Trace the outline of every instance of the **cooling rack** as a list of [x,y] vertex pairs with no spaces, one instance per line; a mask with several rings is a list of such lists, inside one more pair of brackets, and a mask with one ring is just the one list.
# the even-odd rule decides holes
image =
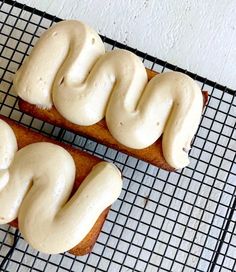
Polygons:
[[113,162],[122,170],[124,177],[124,184],[121,196],[113,206],[105,223],[98,240],[91,254],[83,257],[76,257],[67,253],[53,256],[39,253],[26,244],[18,231],[6,225],[0,227],[0,264],[2,271],[76,271],[102,271],[121,272],[136,271],[149,272],[164,271],[183,272],[199,271],[203,272],[230,271],[236,271],[236,232],[235,228],[236,214],[236,200],[235,195],[236,189],[236,166],[235,162],[236,138],[235,125],[236,117],[236,98],[234,91],[202,77],[179,68],[168,63],[103,36],[102,37],[108,51],[117,48],[125,48],[134,52],[142,59],[146,67],[159,72],[174,70],[180,71],[189,75],[197,81],[203,89],[209,91],[209,101],[204,113],[190,153],[191,162],[188,167],[175,173],[170,173],[80,136],[38,120],[20,112],[17,103],[17,99],[12,90],[12,79],[15,72],[29,53],[42,32],[53,24],[61,19],[19,3],[7,0],[0,2],[0,113],[32,129],[91,153],[104,159]]

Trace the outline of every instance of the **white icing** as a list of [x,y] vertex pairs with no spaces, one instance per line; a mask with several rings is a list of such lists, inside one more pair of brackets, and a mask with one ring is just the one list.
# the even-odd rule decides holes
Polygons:
[[10,165],[18,148],[17,145],[17,143],[14,132],[13,131],[9,125],[7,123],[0,119],[0,171],[3,170],[7,170]]
[[63,148],[54,144],[48,143],[35,143],[16,151],[16,142],[14,134],[8,125],[0,120],[0,141],[1,145],[0,156],[5,156],[10,163],[4,164],[4,167],[9,167],[8,172],[8,176],[0,176],[0,224],[8,223],[18,217],[19,224],[19,228],[23,236],[30,245],[41,252],[52,254],[60,253],[71,249],[82,241],[92,228],[101,213],[117,199],[121,191],[122,184],[121,175],[118,169],[112,164],[105,162],[98,163],[85,179],[72,198],[68,201],[70,195],[74,184],[75,172],[76,171],[74,161],[70,154]]
[[11,163],[18,148],[17,143],[14,132],[13,131],[10,126],[4,122],[5,121],[0,120],[0,191],[7,183],[9,178],[9,174],[8,169]]
[[55,25],[44,33],[25,62],[17,73],[14,82],[15,90],[20,97],[28,102],[44,108],[49,108],[54,104],[57,110],[68,120],[75,124],[87,126],[97,123],[105,117],[108,128],[114,138],[127,147],[138,149],[142,149],[151,145],[163,134],[163,153],[168,164],[177,169],[186,166],[189,162],[187,151],[190,149],[190,143],[195,133],[201,117],[203,102],[201,90],[195,82],[187,75],[175,72],[164,73],[156,76],[148,83],[145,67],[139,58],[134,54],[125,50],[116,50],[106,53],[102,42],[97,34],[87,26],[78,21],[65,21]]

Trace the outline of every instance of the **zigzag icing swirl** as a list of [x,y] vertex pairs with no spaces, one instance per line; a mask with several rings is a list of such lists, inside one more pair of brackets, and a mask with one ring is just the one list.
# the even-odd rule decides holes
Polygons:
[[190,148],[190,144],[200,121],[203,104],[202,94],[200,88],[191,78],[184,74],[175,72],[164,73],[156,76],[148,82],[145,67],[139,58],[134,54],[125,50],[116,50],[105,53],[105,48],[100,38],[95,31],[79,21],[65,21],[54,25],[43,34],[35,46],[30,55],[17,73],[14,82],[15,90],[20,97],[28,102],[44,108],[51,108],[53,104],[63,117],[76,124],[86,126],[94,124],[105,118],[109,130],[114,138],[127,147],[138,149],[142,149],[151,145],[163,134],[163,154],[169,165],[177,169],[187,166],[189,161],[187,152]]
[[31,246],[40,251],[46,253],[55,254],[70,250],[82,241],[92,228],[101,213],[117,199],[121,191],[122,184],[121,175],[118,169],[112,164],[105,162],[98,163],[85,179],[72,198],[68,202],[74,183],[76,170],[74,161],[70,154],[63,148],[55,144],[42,142],[29,145],[17,151],[17,142],[13,131],[8,124],[0,119],[0,224],[9,223],[18,217],[19,228],[24,238]]

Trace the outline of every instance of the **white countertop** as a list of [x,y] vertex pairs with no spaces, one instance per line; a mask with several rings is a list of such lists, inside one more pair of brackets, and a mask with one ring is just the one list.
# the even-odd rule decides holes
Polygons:
[[168,0],[164,1],[158,0],[121,0],[117,1],[107,0],[20,0],[18,1],[65,19],[73,18],[81,20],[87,23],[100,33],[114,39],[124,43],[176,65],[234,89],[236,88],[236,0]]

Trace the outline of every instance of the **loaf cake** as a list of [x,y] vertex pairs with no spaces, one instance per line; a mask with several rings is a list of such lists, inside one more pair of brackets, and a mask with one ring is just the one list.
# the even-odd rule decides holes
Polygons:
[[0,224],[10,223],[13,227],[18,227],[26,241],[39,251],[52,254],[68,251],[75,255],[84,255],[90,252],[96,241],[108,213],[110,206],[120,194],[122,185],[121,175],[118,169],[110,163],[104,162],[93,156],[64,144],[48,138],[30,130],[0,115]]
[[188,153],[194,135],[198,127],[203,107],[207,99],[207,93],[202,93],[196,82],[186,75],[178,72],[169,72],[157,75],[151,71],[147,73],[141,60],[134,54],[126,50],[117,49],[110,52],[105,52],[104,44],[96,32],[86,25],[78,21],[73,20],[58,23],[47,30],[40,38],[30,54],[16,74],[14,81],[14,89],[21,99],[19,106],[21,110],[43,120],[65,128],[88,137],[162,168],[171,171],[187,166],[189,162]]

